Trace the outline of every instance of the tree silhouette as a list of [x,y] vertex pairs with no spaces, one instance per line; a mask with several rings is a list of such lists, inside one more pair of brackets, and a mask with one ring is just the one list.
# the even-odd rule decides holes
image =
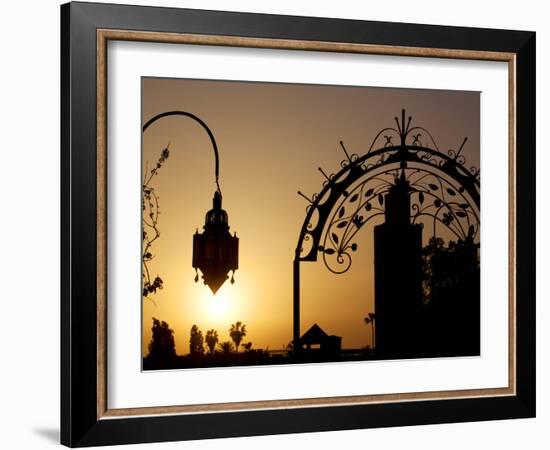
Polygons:
[[202,333],[199,329],[197,325],[193,325],[191,329],[190,336],[190,354],[193,356],[200,355],[204,354],[204,339]]
[[205,339],[207,345],[211,354],[213,354],[215,350],[215,348],[218,342],[218,334],[216,330],[212,329],[207,331]]
[[450,251],[446,247],[442,238],[432,237],[422,251],[423,255],[423,267],[424,277],[423,281],[424,299],[425,303],[434,303],[440,295],[440,293],[452,286],[453,278],[457,275],[453,268]]
[[233,349],[233,344],[229,341],[224,341],[219,344],[220,349],[222,353],[227,355],[228,354],[232,353]]
[[166,322],[153,318],[152,337],[148,347],[149,353],[148,358],[149,360],[158,364],[168,364],[176,355],[174,337],[174,332]]
[[447,247],[441,238],[432,237],[427,245],[423,249],[423,283],[425,302],[434,304],[435,303],[444,301],[455,293],[458,288],[462,289],[467,283],[471,281],[472,274],[476,275],[479,269],[479,259],[477,253],[477,245],[469,238],[464,241],[450,241]]
[[287,351],[288,354],[292,354],[294,351],[294,341],[291,341],[285,346],[282,347]]
[[364,321],[365,325],[371,325],[371,336],[372,348],[376,347],[375,346],[375,332],[374,328],[375,322],[375,314],[373,313],[368,313],[368,316],[364,318]]
[[238,349],[243,337],[246,336],[246,326],[239,321],[234,324],[232,324],[230,330],[229,329],[229,334],[235,345],[236,352],[238,352]]
[[142,296],[152,301],[149,295],[154,294],[159,290],[163,288],[163,279],[158,275],[152,279],[148,265],[154,257],[151,251],[152,244],[160,237],[160,232],[158,228],[158,217],[160,213],[159,206],[159,198],[156,194],[154,187],[150,185],[153,177],[157,175],[159,170],[166,161],[169,156],[168,145],[161,153],[159,158],[153,169],[149,171],[146,163],[144,173],[144,177],[142,187]]
[[[432,238],[423,250],[424,265],[423,270],[423,283],[425,307],[422,330],[419,334],[426,348],[430,348],[435,354],[468,355],[479,354],[480,320],[480,282],[478,246],[469,235],[465,240],[450,241],[447,246],[441,238]],[[432,338],[437,335],[437,339]]]

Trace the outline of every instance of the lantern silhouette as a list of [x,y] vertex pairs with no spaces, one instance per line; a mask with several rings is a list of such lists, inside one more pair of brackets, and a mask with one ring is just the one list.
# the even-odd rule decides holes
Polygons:
[[193,238],[193,252],[192,265],[196,272],[195,283],[200,279],[197,271],[201,271],[204,282],[215,294],[228,278],[231,271],[231,283],[234,283],[234,273],[238,268],[238,239],[236,235],[230,236],[227,212],[222,209],[222,196],[219,184],[219,157],[217,145],[213,133],[205,122],[194,114],[184,111],[169,111],[155,115],[143,125],[143,133],[151,125],[164,117],[173,116],[181,116],[189,118],[198,123],[207,133],[210,139],[214,153],[215,161],[215,181],[217,188],[213,200],[213,208],[206,215],[203,233],[196,232]]
[[205,219],[204,231],[200,234],[197,230],[193,237],[193,259],[192,264],[197,273],[195,280],[196,283],[199,279],[198,270],[201,271],[204,282],[212,291],[214,295],[229,277],[231,271],[231,283],[234,284],[234,273],[238,268],[238,240],[236,233],[232,236],[229,231],[228,216],[226,211],[222,209],[222,197],[220,192],[216,190],[213,200],[213,208],[207,212]]

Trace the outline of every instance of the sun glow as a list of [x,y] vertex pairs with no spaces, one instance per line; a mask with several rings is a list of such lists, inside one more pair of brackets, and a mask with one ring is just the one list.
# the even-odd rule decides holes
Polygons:
[[205,286],[201,286],[199,298],[200,306],[202,313],[200,317],[202,317],[214,320],[223,320],[228,319],[232,316],[235,309],[235,304],[234,291],[230,288],[233,286],[225,286],[224,284],[214,296],[211,291]]

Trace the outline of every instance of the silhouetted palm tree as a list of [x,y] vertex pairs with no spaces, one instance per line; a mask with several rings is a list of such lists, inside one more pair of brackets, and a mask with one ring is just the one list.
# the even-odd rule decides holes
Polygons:
[[219,344],[220,349],[223,354],[230,354],[233,350],[233,344],[229,341],[225,341]]
[[218,342],[218,334],[216,330],[212,329],[207,331],[205,339],[207,345],[211,354],[213,354],[215,350],[215,348]]
[[375,346],[375,334],[374,330],[375,314],[373,313],[368,313],[368,316],[364,318],[364,323],[367,325],[371,324],[372,342],[372,348],[376,347]]
[[190,355],[200,355],[204,354],[204,349],[203,345],[204,343],[204,339],[202,333],[197,325],[193,325],[191,329],[190,336]]
[[163,364],[168,362],[175,357],[176,353],[175,349],[174,332],[166,322],[153,318],[152,337],[149,346],[149,360],[155,360],[155,361]]
[[246,326],[239,321],[234,324],[232,324],[230,329],[229,332],[230,336],[234,343],[235,344],[236,352],[238,352],[238,349],[243,337],[246,336]]

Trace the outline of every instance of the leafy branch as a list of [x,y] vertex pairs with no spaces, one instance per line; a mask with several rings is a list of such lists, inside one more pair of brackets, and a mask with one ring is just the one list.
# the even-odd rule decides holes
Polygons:
[[150,171],[146,162],[142,187],[142,296],[154,302],[150,297],[151,294],[155,294],[159,289],[163,289],[163,280],[158,274],[153,278],[149,269],[149,263],[155,258],[151,250],[153,244],[160,236],[160,232],[158,228],[158,222],[160,213],[159,204],[159,198],[151,182],[169,157],[169,143],[161,152],[160,156],[154,167]]

